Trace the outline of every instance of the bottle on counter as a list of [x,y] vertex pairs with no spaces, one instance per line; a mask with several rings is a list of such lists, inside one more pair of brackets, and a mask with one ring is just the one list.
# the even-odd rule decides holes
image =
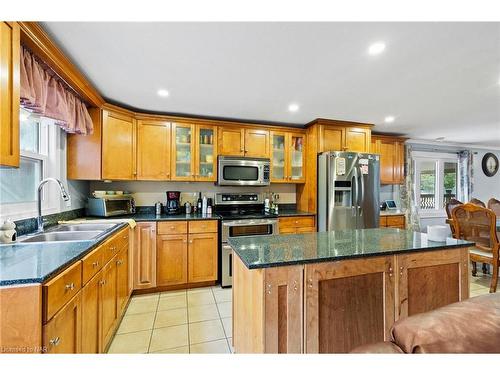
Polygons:
[[203,196],[202,203],[202,215],[206,215],[207,213],[207,200],[206,196]]
[[190,202],[186,202],[185,205],[185,213],[187,214],[191,214],[191,206]]
[[202,211],[202,198],[201,193],[200,191],[199,196],[197,203],[197,209],[198,213],[201,213]]
[[162,203],[158,202],[156,202],[155,205],[155,209],[156,215],[161,215],[162,211]]
[[212,213],[212,208],[213,202],[212,198],[207,198],[207,215],[211,215]]

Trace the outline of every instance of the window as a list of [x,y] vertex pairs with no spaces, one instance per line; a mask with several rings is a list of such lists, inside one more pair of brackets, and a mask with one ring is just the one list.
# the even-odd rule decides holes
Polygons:
[[438,216],[445,215],[445,206],[451,199],[457,197],[458,179],[458,157],[454,154],[442,154],[434,153],[414,152],[413,155],[415,162],[415,189],[416,201],[421,213],[431,216]]
[[[60,132],[59,126],[52,126],[53,120],[40,117],[21,108],[20,119],[20,168],[0,167],[0,213],[2,218],[9,217],[16,219],[36,216],[36,190],[40,181],[48,176],[59,178],[59,168],[56,156],[58,141],[57,137]],[[57,200],[53,199],[53,187],[44,188],[42,205],[44,215],[56,211],[59,204]]]

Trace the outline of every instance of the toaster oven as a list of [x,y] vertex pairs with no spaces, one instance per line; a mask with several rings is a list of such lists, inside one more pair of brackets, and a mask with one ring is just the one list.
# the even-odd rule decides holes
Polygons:
[[86,212],[88,216],[94,216],[105,217],[122,215],[133,214],[135,213],[135,202],[132,196],[114,196],[113,197],[109,197],[89,198],[87,203]]

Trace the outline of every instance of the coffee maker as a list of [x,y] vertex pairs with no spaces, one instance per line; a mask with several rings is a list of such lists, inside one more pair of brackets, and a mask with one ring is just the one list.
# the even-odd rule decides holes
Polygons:
[[165,207],[165,213],[168,214],[176,214],[180,213],[180,191],[167,191],[166,193],[167,197],[167,201]]

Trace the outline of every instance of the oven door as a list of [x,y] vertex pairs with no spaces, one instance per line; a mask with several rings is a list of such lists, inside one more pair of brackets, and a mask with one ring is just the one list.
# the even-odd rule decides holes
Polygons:
[[244,219],[242,220],[229,220],[231,221],[223,220],[222,223],[222,242],[227,242],[228,238],[252,236],[265,236],[278,234],[278,219]]
[[269,185],[269,162],[261,160],[247,159],[242,158],[238,159],[220,159],[218,167],[218,185],[237,186],[264,186]]

